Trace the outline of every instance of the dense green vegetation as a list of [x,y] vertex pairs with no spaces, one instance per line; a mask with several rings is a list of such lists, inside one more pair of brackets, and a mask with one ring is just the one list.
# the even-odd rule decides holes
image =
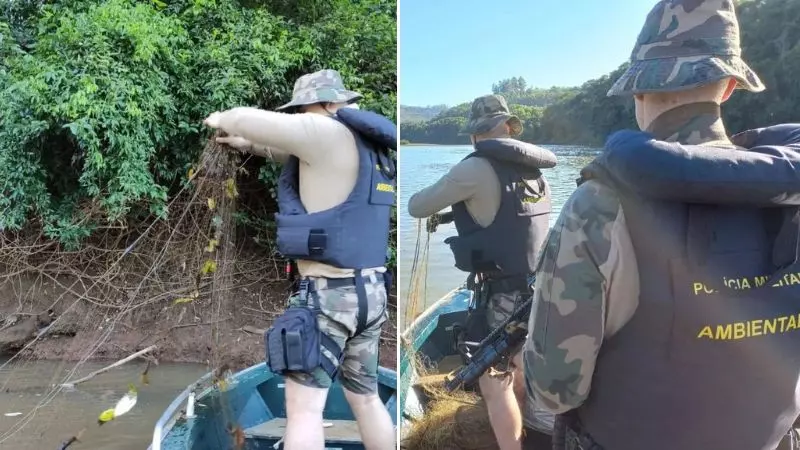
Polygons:
[[[800,93],[800,2],[796,0],[745,0],[738,5],[738,15],[742,33],[743,57],[759,75],[767,87],[767,91],[759,94],[737,91],[723,108],[728,129],[731,133],[777,123],[799,121]],[[553,88],[546,90],[528,88],[523,78],[517,77],[499,81],[491,89],[505,96],[513,112],[518,115],[525,125],[523,140],[540,143],[600,145],[609,133],[624,128],[636,128],[632,99],[623,97],[606,97],[607,91],[628,65],[624,64],[608,75],[587,82],[578,88]],[[444,111],[430,121],[417,123],[401,123],[401,138],[410,142],[434,144],[467,144],[469,138],[457,134],[468,118],[469,102]]]
[[[169,215],[166,206],[172,195],[184,185],[188,169],[195,163],[210,133],[200,122],[211,112],[244,105],[270,109],[289,100],[297,76],[328,67],[340,71],[348,87],[366,95],[360,106],[396,118],[396,4],[394,0],[265,0],[261,1],[211,0],[61,0],[55,1],[19,0],[4,3],[0,20],[0,231],[42,229],[46,237],[74,247],[108,225],[127,225]],[[252,206],[241,220],[262,229],[270,227],[274,205],[269,198],[280,167],[256,157],[252,167],[247,167],[254,190],[243,202]]]

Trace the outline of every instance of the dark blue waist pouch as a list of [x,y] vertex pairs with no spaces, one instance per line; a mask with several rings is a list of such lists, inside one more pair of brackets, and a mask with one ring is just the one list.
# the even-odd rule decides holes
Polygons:
[[[307,306],[290,307],[280,316],[276,319],[265,335],[267,365],[272,372],[283,375],[288,372],[310,373],[320,366],[333,380],[336,376],[343,357],[342,348],[331,338],[319,330],[317,319],[318,311]],[[335,362],[322,353],[323,346],[337,358]]]

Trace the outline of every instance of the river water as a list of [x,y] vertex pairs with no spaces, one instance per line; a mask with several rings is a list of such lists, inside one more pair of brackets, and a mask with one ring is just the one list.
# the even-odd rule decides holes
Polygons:
[[[19,450],[57,450],[63,441],[85,429],[80,442],[72,445],[68,450],[145,450],[151,442],[154,424],[169,404],[186,386],[206,373],[206,366],[193,364],[162,364],[151,367],[148,373],[149,385],[140,386],[140,375],[146,365],[142,362],[132,362],[99,375],[71,390],[62,390],[51,398],[47,395],[53,391],[52,385],[62,382],[76,363],[43,361],[24,361],[10,363],[0,371],[0,449]],[[131,411],[103,426],[97,424],[98,415],[106,409],[112,408],[127,391],[129,382],[136,384],[139,392],[136,404]],[[107,365],[112,362],[86,362],[71,379],[75,379]],[[26,416],[30,419],[22,429],[12,434],[13,430],[26,420]],[[23,413],[12,417],[5,415]],[[6,361],[0,358],[0,366]]]
[[[470,146],[402,146],[400,150],[399,163],[400,177],[398,210],[399,268],[399,290],[401,300],[407,298],[417,238],[418,221],[408,215],[407,207],[408,199],[416,192],[432,184],[445,174],[455,164],[472,151]],[[457,232],[452,224],[439,226],[436,233],[430,236],[430,241],[427,284],[425,304],[430,305],[444,295],[464,282],[466,274],[455,268],[452,255],[444,240]],[[558,164],[555,168],[542,170],[551,185],[553,209],[551,216],[551,227],[557,218],[562,206],[574,190],[580,170],[599,153],[600,149],[570,146],[543,146],[554,152],[558,157]],[[421,239],[425,240],[424,220]],[[405,328],[401,322],[400,330]],[[402,311],[398,316],[403,317]]]

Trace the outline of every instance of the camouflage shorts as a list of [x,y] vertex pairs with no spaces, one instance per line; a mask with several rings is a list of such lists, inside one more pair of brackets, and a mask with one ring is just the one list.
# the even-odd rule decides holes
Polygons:
[[[528,291],[523,292],[518,290],[507,293],[496,293],[491,295],[488,301],[487,308],[487,321],[490,330],[493,330],[501,325],[513,312],[513,311],[523,303],[527,297],[531,295]],[[520,327],[527,329],[527,316]]]
[[[344,359],[337,376],[343,387],[349,391],[359,394],[377,393],[377,375],[379,360],[378,352],[381,329],[388,316],[386,291],[382,278],[369,274],[364,279],[368,307],[366,323],[375,322],[358,335],[354,335],[357,326],[358,308],[358,299],[354,285],[328,289],[326,278],[311,278],[317,290],[308,294],[319,306],[321,312],[318,316],[318,328],[334,340],[343,349]],[[311,373],[294,372],[286,375],[293,380],[306,386],[321,388],[329,388],[333,381],[322,368],[317,368]],[[288,299],[290,306],[304,306],[297,293]]]
[[[479,305],[476,310],[470,312],[463,330],[458,336],[459,346],[466,341],[479,342],[486,338],[489,334],[502,325],[509,317],[526,299],[530,295],[530,291],[515,290],[508,292],[500,292],[491,294],[485,304],[485,311]],[[517,352],[493,368],[497,371],[506,373],[510,368],[511,360]],[[528,317],[524,317],[519,327],[526,331],[528,327]]]

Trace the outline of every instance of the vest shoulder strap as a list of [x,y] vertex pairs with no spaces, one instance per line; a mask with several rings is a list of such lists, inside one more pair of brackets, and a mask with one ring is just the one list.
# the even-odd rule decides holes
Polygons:
[[397,149],[397,126],[387,118],[379,114],[373,112],[351,108],[342,108],[337,111],[337,118],[346,125],[378,145],[394,150]]

